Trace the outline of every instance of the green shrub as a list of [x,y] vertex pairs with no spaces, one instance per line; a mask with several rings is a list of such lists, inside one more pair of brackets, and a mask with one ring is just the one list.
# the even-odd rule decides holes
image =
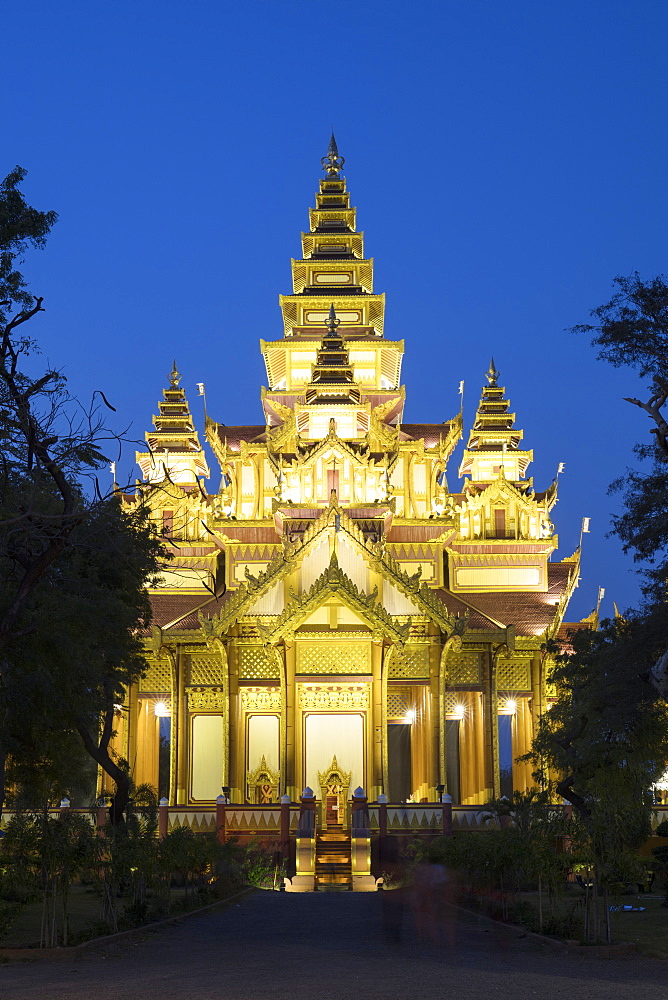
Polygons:
[[286,865],[280,853],[271,850],[265,845],[260,842],[252,842],[243,849],[241,861],[241,872],[244,881],[258,888],[269,889],[277,888],[281,884],[286,872]]

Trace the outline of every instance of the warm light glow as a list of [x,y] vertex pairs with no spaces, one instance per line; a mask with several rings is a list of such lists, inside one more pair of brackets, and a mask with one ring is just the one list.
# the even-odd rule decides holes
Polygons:
[[508,712],[513,713],[517,710],[517,702],[513,699],[508,699],[506,702],[506,708]]
[[457,717],[461,719],[465,713],[465,707],[463,704],[459,704],[454,707],[454,712]]
[[405,718],[406,723],[410,724],[414,722],[416,717],[416,711],[413,709],[408,709],[406,713]]
[[155,716],[160,718],[165,717],[169,717],[170,713],[169,708],[164,701],[157,701],[154,706],[154,712]]

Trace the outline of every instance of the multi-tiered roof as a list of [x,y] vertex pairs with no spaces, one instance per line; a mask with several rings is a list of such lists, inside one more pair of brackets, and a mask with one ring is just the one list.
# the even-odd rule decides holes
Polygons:
[[163,481],[166,470],[173,482],[195,484],[199,477],[208,477],[210,473],[192,417],[184,389],[180,385],[181,376],[174,361],[172,370],[168,376],[169,386],[163,390],[163,399],[158,402],[158,414],[153,416],[153,430],[146,433],[148,452],[137,452],[136,459],[145,480],[152,482]]
[[[234,608],[235,621],[251,608],[252,584],[244,606],[241,592],[248,579],[262,578],[261,591],[292,586],[293,563],[283,559],[283,546],[301,544],[305,553],[330,526],[328,510],[346,511],[361,562],[351,573],[360,587],[379,586],[384,596],[416,574],[416,602],[439,622],[466,613],[474,630],[511,623],[526,636],[557,629],[577,575],[576,562],[551,563],[558,542],[550,518],[556,490],[537,494],[526,474],[534,453],[522,449],[522,435],[492,359],[461,464],[462,490],[454,493],[447,483],[447,463],[461,435],[462,413],[443,423],[402,424],[405,392],[399,381],[404,342],[384,339],[384,296],[373,292],[373,260],[364,256],[364,243],[342,172],[344,163],[332,135],[307,233],[302,233],[302,259],[292,261],[293,294],[279,296],[284,336],[261,344],[270,385],[261,391],[266,424],[240,426],[207,421],[207,437],[220,464],[222,483],[198,521],[201,552],[209,558],[214,537],[221,554],[217,579],[228,588],[221,604]],[[152,471],[162,460],[172,483],[194,481],[207,467],[175,369],[147,439],[151,451],[137,456],[146,480],[160,480]],[[410,603],[395,603],[409,613]]]

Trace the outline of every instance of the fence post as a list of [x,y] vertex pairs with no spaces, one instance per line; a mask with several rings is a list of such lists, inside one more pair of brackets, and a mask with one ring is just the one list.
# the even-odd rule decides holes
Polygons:
[[280,847],[281,853],[284,859],[289,859],[290,849],[290,845],[289,841],[290,835],[290,807],[291,803],[290,796],[286,794],[280,798]]
[[69,814],[70,806],[70,802],[69,798],[65,795],[60,802],[59,809],[59,818],[62,820],[66,819]]
[[359,786],[354,790],[352,798],[351,851],[353,891],[371,891],[376,889],[376,881],[371,872],[371,840],[368,808],[367,804],[368,800],[363,788]]
[[446,792],[441,796],[442,810],[442,832],[444,837],[452,837],[453,829],[453,819],[452,796]]
[[368,818],[367,797],[363,788],[360,786],[354,790],[352,797],[352,822],[351,824],[352,830],[366,828],[368,827]]
[[164,839],[168,833],[168,820],[169,804],[167,798],[164,797],[159,800],[159,838]]
[[306,787],[303,791],[300,797],[300,832],[311,831],[310,835],[315,838],[316,802],[314,792],[310,787]]
[[96,823],[97,832],[100,834],[105,826],[108,818],[107,809],[104,796],[98,799],[98,805]]
[[216,835],[219,843],[224,844],[226,840],[226,831],[225,827],[226,821],[226,796],[221,794],[216,799]]
[[379,860],[381,863],[388,860],[387,851],[388,842],[387,841],[387,809],[388,797],[382,792],[377,799],[379,810]]
[[[315,839],[316,835],[315,810],[316,800],[312,789],[307,786],[300,797],[300,812],[299,823],[296,836],[295,861],[296,872],[292,879],[285,882],[285,890],[290,891],[315,891]],[[289,811],[289,803],[281,806]]]

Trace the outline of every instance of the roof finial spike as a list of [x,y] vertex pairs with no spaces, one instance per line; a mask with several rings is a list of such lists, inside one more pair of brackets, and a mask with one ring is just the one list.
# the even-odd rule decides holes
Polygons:
[[500,373],[498,371],[495,366],[494,360],[493,356],[490,361],[490,365],[488,370],[485,374],[488,381],[489,385],[495,387]]
[[174,361],[172,370],[168,376],[169,381],[171,388],[177,389],[181,379],[181,375],[178,371],[175,359]]
[[333,130],[329,143],[327,155],[321,159],[322,168],[327,174],[328,179],[338,179],[341,171],[345,162],[345,158],[338,155],[338,149]]
[[337,318],[334,304],[332,303],[329,311],[328,318],[325,324],[329,332],[329,336],[336,336],[336,330],[340,325],[341,321]]

